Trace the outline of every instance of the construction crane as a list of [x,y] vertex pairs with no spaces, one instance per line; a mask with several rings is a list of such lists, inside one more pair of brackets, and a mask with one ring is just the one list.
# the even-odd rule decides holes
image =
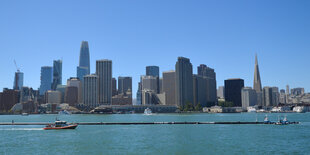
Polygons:
[[20,73],[20,69],[17,65],[15,60],[14,58],[14,63],[18,73],[19,71]]

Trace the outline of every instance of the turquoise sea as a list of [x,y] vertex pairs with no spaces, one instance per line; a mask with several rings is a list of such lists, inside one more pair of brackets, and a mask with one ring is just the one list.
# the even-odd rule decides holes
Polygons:
[[[126,125],[104,126],[79,126],[74,130],[42,130],[42,126],[0,126],[0,154],[136,154],[223,154],[310,154],[310,113],[291,113],[287,114],[268,114],[270,120],[277,121],[278,115],[286,115],[290,121],[299,121],[302,123],[298,125],[276,126],[278,125]],[[237,114],[156,114],[148,116],[141,114],[87,115],[31,115],[27,116],[13,115],[0,115],[0,122],[10,122],[13,120],[16,122],[54,122],[56,117],[69,122],[146,122],[189,121],[256,121],[256,117],[261,122],[266,114],[246,113]]]

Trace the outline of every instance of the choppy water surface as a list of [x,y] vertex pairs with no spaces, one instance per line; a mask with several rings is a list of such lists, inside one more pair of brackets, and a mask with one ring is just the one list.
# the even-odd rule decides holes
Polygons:
[[[292,121],[301,121],[299,125],[278,126],[274,125],[126,125],[104,126],[80,126],[75,130],[42,130],[42,126],[0,126],[0,154],[310,154],[310,113],[298,114],[268,114],[271,120],[277,121],[278,115],[287,115],[288,119]],[[0,122],[33,122],[52,122],[57,118],[71,122],[144,122],[209,121],[256,121],[256,117],[261,122],[266,114],[244,113],[239,114],[159,114],[148,116],[140,114],[112,115],[31,115],[27,116],[11,115],[0,115]]]

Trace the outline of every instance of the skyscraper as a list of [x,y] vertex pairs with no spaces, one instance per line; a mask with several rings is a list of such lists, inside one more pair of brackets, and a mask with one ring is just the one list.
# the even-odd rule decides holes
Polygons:
[[42,67],[41,68],[41,75],[40,80],[41,80],[39,93],[41,94],[39,95],[44,95],[46,91],[51,90],[52,81],[53,77],[52,67],[50,66],[44,66]]
[[262,91],[262,87],[260,75],[257,56],[256,54],[255,59],[255,66],[254,77],[254,81],[253,86],[254,90],[258,93],[261,93]]
[[[205,91],[203,92],[198,92],[206,95],[206,104],[200,103],[203,105],[205,105],[209,107],[212,106],[214,106],[217,101],[217,89],[216,80],[216,74],[214,70],[215,69],[210,68],[203,64],[201,64],[201,65],[197,67],[198,75],[199,76],[204,78],[202,80],[205,82],[202,82],[206,84],[203,86],[207,88],[205,89],[200,89],[201,91]],[[198,78],[199,80],[199,77]]]
[[56,90],[57,86],[57,85],[61,85],[62,83],[62,60],[54,60],[53,67],[53,78],[52,89],[55,90]]
[[84,76],[83,96],[84,104],[89,107],[94,108],[98,106],[99,100],[99,80],[98,76],[93,74],[94,75],[88,75]]
[[159,71],[159,67],[157,66],[146,66],[146,76],[151,76],[155,77],[157,81],[156,80],[157,85],[157,89],[155,93],[160,93],[160,86]]
[[99,104],[110,105],[112,104],[112,62],[113,61],[104,59],[105,60],[97,60],[96,63],[96,75],[98,76],[99,80]]
[[89,75],[90,73],[90,62],[89,49],[88,42],[86,41],[82,41],[80,50],[79,65],[77,68],[77,76],[83,83],[83,78],[85,75]]
[[268,107],[273,106],[277,106],[279,103],[279,91],[277,87],[264,87],[263,92],[263,106]]
[[131,91],[132,91],[132,77],[120,77],[122,76],[118,77],[118,90],[119,94],[123,94],[127,92],[128,90]]
[[229,80],[225,80],[225,100],[229,102],[232,102],[234,106],[239,107],[243,106],[242,105],[242,102],[241,91],[244,86],[244,80],[242,79],[227,79]]
[[176,90],[176,85],[175,87],[176,81],[176,76],[175,71],[170,71],[166,72],[163,72],[163,92],[165,93],[166,99],[166,104],[169,105],[176,105],[176,96],[175,98],[176,93],[175,88]]
[[14,82],[13,87],[14,90],[21,90],[23,86],[23,79],[24,75],[22,71],[21,73],[18,69],[17,72],[15,72]]
[[155,93],[157,93],[158,88],[157,81],[158,78],[153,76],[141,76],[141,80],[142,90],[147,90],[151,91]]
[[216,79],[216,72],[215,74],[214,69],[208,67],[204,64],[201,64],[201,65],[197,67],[198,73],[198,75],[211,78],[214,79]]
[[242,108],[247,109],[247,107],[253,106],[257,105],[257,95],[255,90],[249,87],[245,87],[243,88],[242,89],[242,93],[241,91],[242,97]]
[[78,102],[76,103],[82,103],[83,101],[83,93],[82,84],[80,80],[80,79],[73,77],[71,77],[71,78],[67,80],[67,87],[69,87],[74,86],[72,87],[77,87],[78,93]]
[[112,97],[118,94],[117,87],[117,83],[116,85],[117,82],[115,78],[112,78]]
[[146,76],[160,77],[159,76],[159,67],[157,66],[146,66]]
[[192,65],[189,59],[187,58],[182,57],[178,57],[178,61],[177,61],[175,66],[176,74],[176,100],[177,106],[182,107],[184,107],[186,104],[187,103],[193,104],[193,78]]

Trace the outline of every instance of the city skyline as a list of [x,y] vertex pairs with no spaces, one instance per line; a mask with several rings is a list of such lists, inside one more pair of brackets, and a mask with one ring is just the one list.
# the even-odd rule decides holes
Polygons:
[[[224,86],[224,79],[235,78],[241,78],[245,80],[245,86],[253,86],[253,66],[255,53],[258,53],[262,86],[276,86],[283,90],[287,84],[292,88],[304,87],[307,93],[310,88],[310,73],[305,72],[305,67],[310,65],[307,59],[310,55],[309,50],[309,21],[305,20],[310,11],[303,6],[309,6],[309,2],[305,1],[293,4],[286,2],[268,2],[270,7],[254,2],[247,2],[245,7],[241,7],[240,3],[233,4],[229,1],[225,4],[221,5],[210,2],[199,1],[197,3],[169,1],[166,6],[162,6],[157,2],[145,2],[135,5],[125,2],[124,6],[129,4],[130,8],[119,6],[116,2],[106,3],[91,3],[86,5],[94,10],[86,13],[78,11],[86,4],[77,2],[72,4],[66,1],[61,7],[59,13],[51,14],[54,4],[43,5],[42,10],[34,9],[37,4],[22,2],[14,7],[13,2],[2,2],[0,16],[11,21],[2,25],[0,40],[2,44],[3,59],[0,63],[0,88],[11,88],[14,79],[15,67],[13,63],[14,58],[24,75],[24,85],[37,89],[40,85],[40,67],[45,66],[51,66],[54,60],[63,59],[63,70],[62,81],[76,76],[81,40],[89,41],[91,71],[95,71],[95,61],[101,59],[109,59],[113,61],[113,77],[124,76],[131,76],[133,81],[133,93],[137,91],[137,84],[145,70],[145,66],[155,65],[160,67],[160,74],[162,78],[162,72],[174,69],[175,59],[180,56],[188,57],[193,64],[193,72],[197,73],[196,68],[199,64],[205,64],[216,70],[217,76],[217,86]],[[110,17],[104,14],[103,9],[98,9],[98,4],[105,8],[121,10]],[[67,26],[61,28],[53,23],[65,22]],[[257,10],[258,14],[246,11],[249,9],[254,10],[264,9],[264,13]],[[175,13],[164,10],[175,5]],[[134,16],[141,11],[146,11],[145,15],[139,17]],[[18,14],[15,10],[23,10],[26,14]],[[80,24],[80,18],[84,18],[88,21]],[[189,9],[188,14],[183,13],[183,9]],[[215,9],[225,11],[221,15]],[[35,20],[43,20],[47,22],[38,23]],[[284,10],[289,9],[293,11],[289,14]],[[64,8],[74,6],[68,11]],[[157,12],[158,9],[163,9],[161,13]],[[150,57],[145,53],[153,53]],[[240,22],[230,23],[231,20]],[[127,29],[120,25],[127,25]],[[33,27],[33,22],[38,24]],[[150,8],[150,4],[156,8]],[[81,31],[86,28],[87,32]],[[146,22],[135,22],[143,20]]]

